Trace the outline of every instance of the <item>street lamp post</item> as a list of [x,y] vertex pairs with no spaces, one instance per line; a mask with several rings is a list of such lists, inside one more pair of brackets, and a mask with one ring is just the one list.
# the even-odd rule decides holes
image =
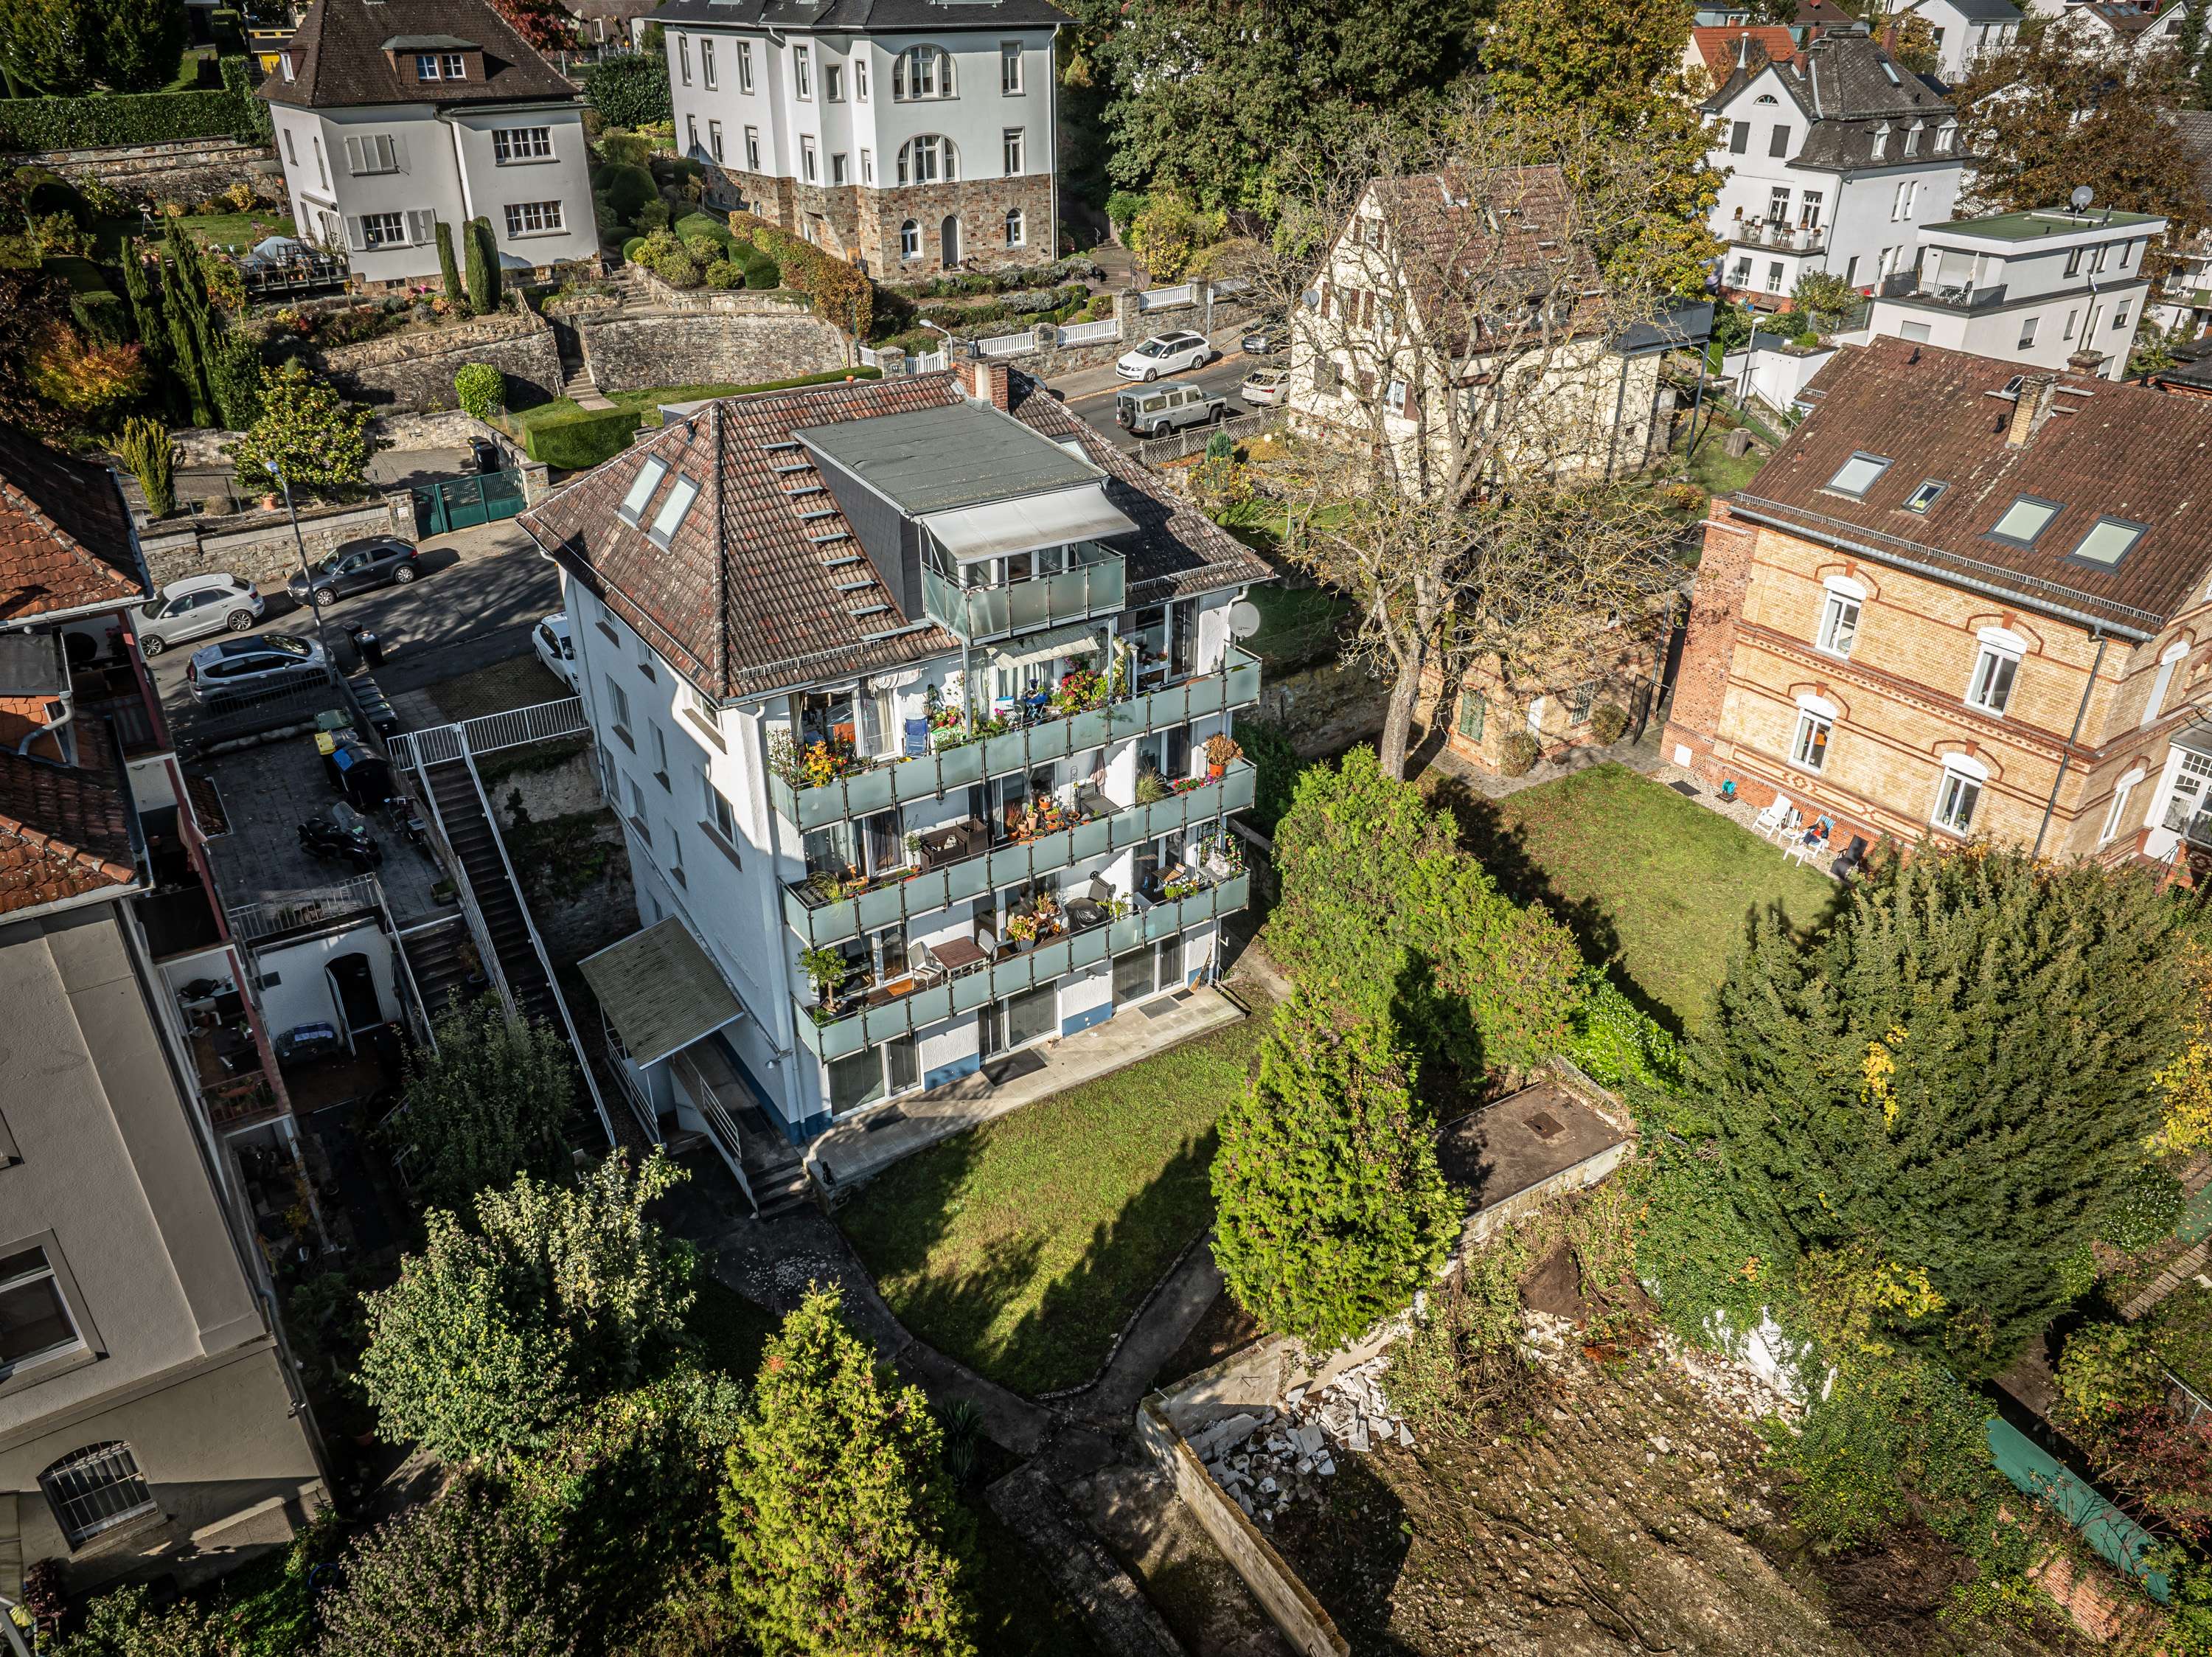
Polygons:
[[280,484],[294,535],[301,569],[309,605],[313,613],[318,641],[323,650],[326,670],[335,673],[338,667],[326,631],[321,606],[315,594],[315,581],[306,554],[303,538],[288,480],[274,460],[264,460],[264,468]]

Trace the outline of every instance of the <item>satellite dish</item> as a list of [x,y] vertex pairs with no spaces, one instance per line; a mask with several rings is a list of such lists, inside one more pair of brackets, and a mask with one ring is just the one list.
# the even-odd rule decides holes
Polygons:
[[1228,614],[1228,627],[1232,637],[1240,640],[1249,638],[1260,631],[1262,622],[1261,615],[1256,606],[1247,600],[1239,600],[1231,606]]
[[2092,186],[2077,186],[2071,193],[2070,201],[2072,209],[2078,212],[2088,208],[2095,197]]

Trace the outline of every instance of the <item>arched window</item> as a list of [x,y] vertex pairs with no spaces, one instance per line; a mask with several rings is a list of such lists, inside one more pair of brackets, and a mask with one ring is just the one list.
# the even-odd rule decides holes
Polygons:
[[954,97],[956,94],[953,58],[942,49],[933,46],[918,46],[902,52],[893,62],[893,95],[896,101]]
[[1025,245],[1025,222],[1023,211],[1019,207],[1008,209],[1005,217],[1006,246],[1011,248],[1020,247]]
[[898,151],[896,165],[896,182],[901,186],[954,180],[957,176],[957,150],[951,140],[938,135],[922,135],[908,140]]
[[921,253],[920,227],[917,221],[908,219],[902,224],[900,231],[900,255],[902,259],[909,260],[918,259]]
[[157,1508],[129,1445],[118,1440],[87,1446],[52,1464],[40,1475],[40,1483],[71,1547],[79,1547],[93,1538]]

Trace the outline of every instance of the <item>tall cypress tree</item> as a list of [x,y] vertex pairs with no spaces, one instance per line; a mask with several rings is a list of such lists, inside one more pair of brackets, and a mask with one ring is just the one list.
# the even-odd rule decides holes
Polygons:
[[489,218],[479,217],[470,220],[465,227],[465,253],[467,295],[470,308],[474,314],[486,314],[496,307],[499,300],[498,255]]
[[165,230],[165,243],[169,259],[165,273],[163,292],[175,375],[180,382],[194,426],[215,424],[214,400],[210,393],[209,362],[211,344],[208,302],[196,243],[172,218]]
[[2086,1248],[2160,1122],[2154,1075],[2182,1045],[2190,992],[2180,947],[2185,908],[2142,876],[2081,864],[2049,868],[2014,851],[1929,849],[1858,887],[1844,913],[1822,935],[1800,937],[1774,915],[1755,921],[1717,996],[1715,1016],[1693,1051],[1697,1073],[1711,1095],[1735,1203],[1787,1266],[1815,1252],[1870,1244],[1889,1267],[1923,1272],[1943,1303],[1934,1340],[1948,1361],[1970,1374],[2000,1368],[2066,1306],[2058,1264]]
[[434,234],[444,296],[455,310],[466,314],[470,302],[456,264],[452,224],[441,218],[434,224]]

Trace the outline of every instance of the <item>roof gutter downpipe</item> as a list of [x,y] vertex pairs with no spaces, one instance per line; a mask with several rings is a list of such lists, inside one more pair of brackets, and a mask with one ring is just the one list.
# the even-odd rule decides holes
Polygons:
[[2069,739],[2043,814],[2031,856],[2039,856],[2060,791],[2069,772],[2074,745],[2077,741],[2111,637],[2100,629],[2093,629],[2093,634],[2098,637],[2099,648]]

